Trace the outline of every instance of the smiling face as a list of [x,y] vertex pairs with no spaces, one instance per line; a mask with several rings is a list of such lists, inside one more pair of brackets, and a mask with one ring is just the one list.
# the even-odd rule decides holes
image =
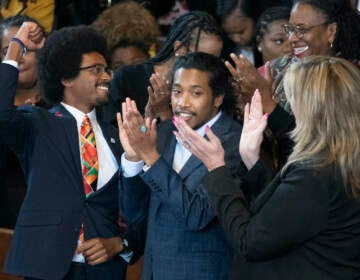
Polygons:
[[214,97],[211,89],[209,85],[209,80],[208,73],[195,69],[188,69],[180,68],[175,72],[174,77],[171,94],[171,102],[174,115],[184,119],[191,128],[197,129],[213,118],[218,112],[223,100],[223,96]]
[[261,40],[258,45],[261,50],[262,56],[264,62],[270,61],[278,57],[281,57],[292,53],[292,51],[289,39],[282,29],[282,25],[288,22],[285,20],[275,20],[267,25],[266,30]]
[[[80,71],[77,77],[71,80],[66,80],[62,81],[64,88],[64,97],[63,101],[67,104],[72,106],[86,113],[90,112],[94,106],[98,106],[107,103],[108,99],[108,92],[111,76],[107,72],[99,73],[95,73],[95,68],[80,70]],[[82,55],[82,63],[79,68],[90,67],[88,66],[99,65],[106,67],[107,65],[105,58],[100,54],[96,52],[92,52]]]
[[[35,86],[37,81],[36,60],[35,52],[28,50],[25,56],[20,59],[18,66],[19,66],[19,70],[18,87],[27,89]],[[10,43],[11,38],[15,37],[16,34],[19,29],[18,27],[11,27],[4,30],[1,43],[1,59],[2,61],[5,57],[7,49]]]
[[336,23],[328,24],[326,22],[326,16],[313,6],[305,4],[296,4],[293,8],[290,16],[289,25],[294,26],[298,26],[306,30],[303,37],[299,39],[293,32],[289,37],[293,51],[293,54],[299,58],[311,55],[331,55],[331,49],[330,44],[335,40],[336,28]]

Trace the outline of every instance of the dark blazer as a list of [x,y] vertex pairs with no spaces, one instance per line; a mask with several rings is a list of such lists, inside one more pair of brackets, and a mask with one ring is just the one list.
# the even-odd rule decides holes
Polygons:
[[[16,109],[13,104],[14,96],[17,84],[18,70],[6,64],[0,64],[0,85],[1,91],[0,114],[0,135],[2,142],[8,145],[17,154],[23,167],[28,188],[27,193],[19,214],[8,257],[5,266],[5,272],[43,279],[62,279],[70,267],[73,255],[77,246],[80,225],[84,223],[85,233],[85,239],[100,237],[107,238],[120,235],[119,228],[117,223],[118,213],[118,188],[119,176],[117,172],[105,186],[86,199],[83,188],[79,146],[79,137],[75,120],[63,106],[57,105],[49,111],[33,106],[26,106]],[[116,257],[108,262],[95,266],[86,266],[90,279],[124,279],[125,263],[120,257]],[[116,157],[122,154],[122,149],[118,139],[118,133],[114,128],[99,121],[104,136]]]
[[[181,279],[203,279],[212,280],[227,279],[228,273],[229,253],[224,234],[213,210],[209,205],[208,200],[202,184],[202,179],[208,172],[205,166],[195,156],[191,156],[178,174],[172,168],[176,140],[172,132],[175,128],[170,121],[159,124],[158,133],[158,149],[161,155],[158,161],[148,170],[140,175],[130,178],[124,178],[120,189],[120,202],[123,213],[128,219],[130,223],[137,222],[146,216],[148,220],[148,228],[142,279],[170,280]],[[225,157],[227,163],[234,172],[239,169],[240,159],[238,149],[241,126],[235,122],[224,112],[211,128],[221,140],[226,153]]]
[[203,183],[208,192],[211,204],[215,208],[219,218],[235,251],[239,255],[234,259],[230,279],[277,279],[307,280],[334,279],[360,279],[360,203],[350,198],[346,192],[339,170],[333,166],[313,168],[301,163],[291,164],[282,174],[278,174],[274,179],[260,194],[250,206],[241,189],[243,185],[262,182],[256,178],[260,178],[265,170],[260,160],[249,172],[246,176],[241,179],[233,177],[226,167],[218,168],[206,176]]

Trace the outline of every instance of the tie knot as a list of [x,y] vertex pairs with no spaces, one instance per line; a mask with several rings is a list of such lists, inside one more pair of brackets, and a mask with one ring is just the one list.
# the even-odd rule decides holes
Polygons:
[[82,122],[82,126],[91,126],[91,123],[89,117],[86,115],[85,115]]

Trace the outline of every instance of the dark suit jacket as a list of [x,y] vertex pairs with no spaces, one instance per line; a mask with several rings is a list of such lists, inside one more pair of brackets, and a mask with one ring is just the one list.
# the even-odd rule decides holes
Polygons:
[[360,279],[360,204],[349,197],[346,192],[339,170],[333,166],[329,166],[318,168],[309,168],[306,164],[298,163],[290,165],[283,174],[278,174],[250,206],[244,196],[241,185],[262,182],[256,178],[260,178],[265,170],[260,161],[242,179],[236,178],[224,167],[218,168],[205,177],[204,186],[208,191],[211,204],[215,208],[221,223],[225,229],[233,247],[238,255],[232,266],[231,279],[290,279],[294,280],[347,279]]
[[[23,167],[28,188],[27,193],[19,214],[4,272],[44,279],[61,279],[69,269],[77,244],[80,225],[84,223],[85,233],[85,239],[100,237],[107,238],[120,235],[119,228],[117,224],[118,212],[118,192],[119,172],[102,188],[86,199],[83,188],[79,146],[79,137],[75,120],[63,106],[57,105],[49,111],[44,109],[31,106],[25,106],[16,110],[13,103],[18,77],[17,69],[6,64],[0,64],[0,85],[1,91],[0,114],[0,136],[3,142],[13,149],[18,156]],[[121,258],[117,257],[108,262],[97,266],[86,266],[90,279],[123,279],[125,270],[125,263]],[[114,128],[99,121],[104,135],[115,156],[121,155],[122,151],[117,132]]]
[[[145,256],[142,279],[162,279],[166,280],[185,279],[227,279],[228,273],[228,248],[223,231],[219,224],[214,212],[209,203],[201,181],[204,176],[208,171],[201,161],[194,156],[190,157],[180,172],[176,173],[172,168],[176,140],[172,132],[175,128],[170,121],[159,124],[158,133],[158,149],[161,155],[160,159],[146,172],[131,178],[125,178],[121,185],[120,198],[122,210],[131,223],[137,222],[144,217],[148,217],[148,229],[145,252]],[[211,128],[221,140],[226,152],[225,158],[227,163],[233,171],[238,170],[240,162],[238,147],[241,127],[228,116],[224,112]]]

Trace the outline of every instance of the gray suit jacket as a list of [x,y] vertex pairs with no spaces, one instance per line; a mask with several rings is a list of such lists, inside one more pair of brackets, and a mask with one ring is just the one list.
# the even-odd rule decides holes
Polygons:
[[[202,178],[209,172],[199,159],[192,155],[178,174],[172,168],[176,140],[172,132],[175,128],[171,122],[164,122],[158,129],[158,149],[161,155],[160,159],[146,172],[134,177],[123,179],[120,190],[120,203],[123,213],[130,223],[136,223],[145,218],[148,218],[148,227],[145,252],[145,261],[143,270],[142,279],[208,279],[227,279],[228,273],[228,260],[229,254],[223,230],[219,224],[213,209],[209,205],[207,195],[202,185]],[[235,122],[227,115],[223,113],[212,127],[213,131],[221,140],[226,153],[225,157],[227,166],[235,172],[240,167],[240,160],[238,148],[241,126]]]

